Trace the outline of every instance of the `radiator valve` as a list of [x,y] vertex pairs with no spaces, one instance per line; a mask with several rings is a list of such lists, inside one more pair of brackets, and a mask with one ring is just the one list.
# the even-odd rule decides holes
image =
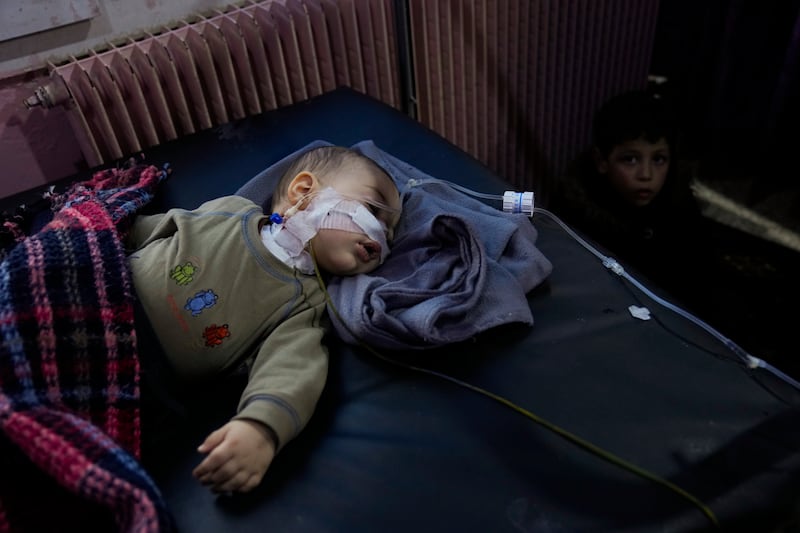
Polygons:
[[49,83],[37,87],[32,95],[22,101],[27,109],[35,107],[51,108],[69,103],[71,99],[69,91],[60,79],[56,78]]
[[48,85],[44,86],[39,86],[34,90],[34,94],[24,100],[24,105],[29,109],[40,106],[46,108],[50,108],[54,106],[52,95]]

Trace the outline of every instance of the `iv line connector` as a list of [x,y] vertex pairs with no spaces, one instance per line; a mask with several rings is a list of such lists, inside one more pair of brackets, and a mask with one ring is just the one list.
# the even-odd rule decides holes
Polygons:
[[529,218],[533,216],[534,208],[534,193],[529,191],[524,192],[506,191],[503,196],[503,211],[507,213],[522,213],[528,216]]

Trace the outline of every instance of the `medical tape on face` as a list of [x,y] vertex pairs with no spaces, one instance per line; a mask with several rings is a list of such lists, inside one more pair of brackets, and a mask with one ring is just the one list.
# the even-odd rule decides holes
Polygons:
[[348,199],[343,199],[329,211],[327,216],[321,220],[320,229],[333,229],[363,234],[380,245],[381,255],[381,262],[383,262],[388,254],[389,248],[386,238],[385,226],[363,205],[359,201]]
[[362,233],[372,240],[380,244],[382,263],[385,259],[389,251],[383,226],[371,212],[358,201],[349,199],[341,195],[332,188],[326,188],[312,198],[306,209],[297,211],[289,217],[285,219],[280,230],[275,237],[275,241],[281,245],[289,254],[296,257],[304,253],[306,245],[317,233],[321,228],[336,229],[357,233]]

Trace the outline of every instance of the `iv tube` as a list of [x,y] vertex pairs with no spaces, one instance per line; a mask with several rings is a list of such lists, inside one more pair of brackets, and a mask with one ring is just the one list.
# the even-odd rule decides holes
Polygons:
[[[800,383],[780,370],[766,362],[750,354],[737,344],[691,313],[658,296],[629,274],[624,269],[613,257],[606,256],[601,253],[581,237],[553,213],[544,209],[533,206],[531,197],[531,218],[534,213],[544,215],[555,222],[575,240],[601,261],[604,266],[616,274],[624,278],[657,303],[687,319],[700,327],[713,336],[736,355],[750,369],[762,368],[800,391]],[[429,178],[424,180],[408,180],[408,187],[414,187],[429,182],[445,184],[468,195],[478,198],[500,201],[506,203],[509,193],[516,195],[529,194],[507,191],[505,195],[490,194],[478,192],[448,181],[435,178]]]
[[502,211],[509,213],[522,213],[532,218],[534,211],[534,193],[530,191],[520,192],[508,190],[502,195],[477,192],[452,182],[435,178],[430,178],[423,180],[410,179],[406,184],[410,187],[414,187],[426,183],[438,183],[443,184],[471,196],[482,199],[491,200],[496,200],[502,202]]

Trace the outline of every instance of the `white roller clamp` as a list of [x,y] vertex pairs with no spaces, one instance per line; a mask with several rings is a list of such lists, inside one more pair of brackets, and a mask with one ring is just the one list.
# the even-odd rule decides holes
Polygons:
[[503,211],[509,213],[524,213],[529,217],[533,217],[534,207],[534,193],[529,191],[525,192],[510,191],[506,191],[503,196]]

